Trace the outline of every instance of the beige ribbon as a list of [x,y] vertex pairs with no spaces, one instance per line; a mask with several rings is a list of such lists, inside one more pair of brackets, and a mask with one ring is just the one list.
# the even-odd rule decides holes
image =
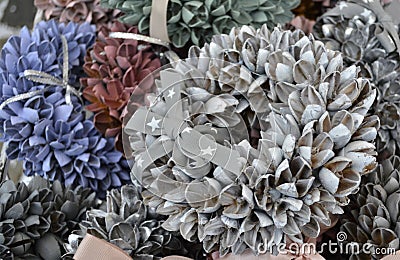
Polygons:
[[[79,97],[81,93],[73,87],[68,84],[69,74],[69,67],[68,44],[66,39],[64,35],[61,35],[62,44],[63,50],[63,77],[64,78],[60,79],[49,74],[41,71],[33,70],[24,70],[24,77],[34,82],[52,86],[60,86],[66,89],[65,100],[66,100],[66,104],[71,105],[71,93]],[[51,88],[46,86],[46,88],[17,95],[6,100],[0,104],[0,111],[8,104],[29,98],[45,92]]]
[[[87,234],[80,244],[74,256],[75,260],[97,259],[102,260],[131,260],[133,259],[120,248],[106,241],[93,236],[89,234]],[[325,258],[318,254],[312,255],[306,255],[296,256],[289,253],[287,254],[280,254],[276,256],[269,254],[267,254],[256,256],[249,250],[240,255],[229,254],[220,258],[217,252],[212,254],[213,259],[230,260],[325,260]],[[191,260],[190,258],[172,255],[163,258],[160,260]],[[382,260],[400,260],[400,251],[398,251],[393,255],[385,256]],[[315,239],[308,241],[310,243],[315,243]]]
[[167,16],[168,0],[152,0],[152,7],[150,17],[150,36],[147,36],[139,34],[122,32],[111,32],[108,36],[112,38],[129,39],[140,41],[144,41],[153,44],[164,46],[168,48],[170,47],[170,40],[168,35],[167,22]]
[[33,27],[37,26],[35,25],[37,24],[41,21],[43,20],[43,16],[44,12],[42,9],[37,9],[37,11],[35,15],[33,23]]
[[[170,45],[169,42],[163,41],[157,38],[147,36],[139,34],[122,32],[111,32],[109,35],[110,38],[124,39],[140,41],[149,42],[147,43],[159,45],[166,47],[170,49]],[[162,53],[171,63],[173,62],[177,62],[181,58],[174,52],[175,51],[169,50],[163,53]]]
[[150,36],[156,38],[160,39],[161,41],[168,42],[169,44],[170,40],[168,35],[167,22],[167,16],[168,0],[153,0],[152,3],[152,7],[150,17]]
[[132,260],[132,258],[121,249],[118,247],[106,241],[89,234],[86,235],[80,244],[73,258],[73,259],[78,260],[86,260],[90,259],[103,260]]

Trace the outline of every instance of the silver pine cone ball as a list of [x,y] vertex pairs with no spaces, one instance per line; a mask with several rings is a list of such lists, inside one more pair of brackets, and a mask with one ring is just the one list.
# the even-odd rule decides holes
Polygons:
[[383,161],[373,173],[363,177],[360,192],[352,197],[349,209],[351,216],[350,218],[345,218],[341,227],[341,231],[345,232],[349,235],[346,241],[360,243],[360,249],[362,244],[369,243],[372,254],[368,255],[364,254],[358,254],[354,252],[349,259],[380,259],[385,255],[380,252],[391,252],[387,250],[393,250],[392,253],[400,249],[400,158],[395,155]]
[[[321,226],[329,226],[331,222],[330,214],[343,214],[342,207],[348,204],[350,195],[358,191],[362,176],[376,168],[375,140],[379,123],[377,116],[368,116],[367,112],[375,100],[376,92],[366,79],[358,77],[359,68],[355,66],[345,67],[340,53],[326,49],[323,43],[299,31],[291,32],[276,28],[270,32],[265,25],[259,30],[246,26],[232,29],[230,35],[217,35],[202,48],[191,47],[188,60],[175,62],[171,67],[160,72],[161,81],[156,81],[157,96],[149,97],[151,104],[138,109],[126,125],[125,132],[129,135],[131,152],[135,157],[132,174],[147,189],[143,191],[144,202],[155,208],[157,213],[169,216],[162,227],[172,231],[180,231],[183,237],[190,241],[200,240],[206,252],[219,251],[222,256],[230,252],[239,254],[249,247],[255,254],[261,245],[271,250],[279,243],[291,241],[302,243],[308,238],[319,236]],[[180,83],[168,85],[174,78]]]
[[120,190],[116,189],[109,191],[106,198],[106,209],[94,209],[86,213],[86,219],[80,223],[80,229],[73,232],[69,237],[69,243],[64,245],[68,253],[65,258],[72,258],[78,247],[80,242],[85,235],[89,234],[105,240],[117,246],[123,250],[134,259],[143,260],[158,259],[170,255],[179,255],[191,257],[196,259],[201,253],[201,246],[187,242],[180,238],[179,233],[166,231],[162,228],[163,218],[148,207],[143,204],[141,196],[134,185],[124,185]]
[[56,181],[52,184],[42,178],[37,176],[32,179],[28,185],[21,182],[16,185],[10,180],[0,183],[0,259],[26,258],[33,259],[60,259],[64,251],[62,246],[67,240],[69,234],[78,227],[78,223],[84,218],[86,211],[90,208],[98,206],[94,195],[96,194],[87,189],[79,187],[72,189],[64,187],[60,182]]
[[361,67],[361,75],[370,80],[378,92],[376,103],[371,108],[370,113],[378,115],[381,120],[381,127],[378,132],[377,147],[379,154],[379,161],[384,160],[395,154],[400,155],[400,123],[399,125],[400,113],[399,105],[400,99],[400,89],[399,85],[400,73],[399,59],[400,47],[400,42],[397,30],[397,25],[392,20],[389,14],[385,12],[378,0],[367,1],[355,0],[339,2],[337,6],[323,15],[319,19],[314,27],[314,34],[316,38],[324,42],[327,48],[334,50],[338,50],[343,53],[345,65],[348,66],[355,64]]

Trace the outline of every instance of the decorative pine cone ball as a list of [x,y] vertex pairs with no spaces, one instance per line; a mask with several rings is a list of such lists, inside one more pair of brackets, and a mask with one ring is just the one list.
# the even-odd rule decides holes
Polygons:
[[57,181],[52,184],[40,177],[34,177],[28,185],[21,182],[16,185],[10,180],[0,183],[1,212],[0,229],[0,258],[5,259],[60,259],[62,254],[65,252],[62,246],[67,240],[70,233],[77,228],[79,222],[84,219],[86,210],[99,206],[95,198],[95,194],[88,189],[84,189],[80,187],[73,189],[64,186]]
[[34,4],[36,8],[44,12],[44,16],[45,20],[55,19],[60,22],[69,22],[71,21],[77,23],[87,22],[96,25],[96,28],[109,23],[120,15],[122,13],[120,11],[103,8],[100,5],[100,0],[65,0],[61,1],[57,0],[35,0]]
[[[321,16],[330,10],[334,8],[338,4],[339,0],[302,0],[299,6],[293,10],[295,17],[290,23],[290,25],[298,29],[300,29],[307,33],[313,32],[312,28],[314,25],[316,20]],[[396,16],[395,11],[397,8],[395,5],[394,9],[391,4],[392,0],[382,0],[379,1],[384,9],[389,12],[389,15]],[[391,12],[393,9],[393,15]]]
[[[169,2],[167,10],[167,25],[169,37],[174,47],[180,48],[184,47],[187,43],[191,43],[195,45],[202,45],[210,40],[213,34],[228,33],[231,28],[243,25],[252,25],[256,27],[260,27],[264,24],[268,24],[268,28],[272,28],[278,24],[284,24],[292,19],[292,15],[291,10],[295,8],[300,2],[299,0],[281,0],[263,1],[229,0],[207,1],[177,0]],[[121,16],[121,21],[128,24],[137,25],[141,34],[148,34],[152,2],[151,0],[135,0],[131,1],[117,0],[100,0],[103,7],[120,9],[125,15]]]
[[[195,46],[191,48],[188,59],[172,63],[170,68],[160,71],[160,80],[155,82],[156,92],[148,97],[149,103],[136,111],[124,127],[130,141],[124,149],[131,150],[135,160],[132,170],[132,178],[139,180],[145,188],[143,195],[145,203],[156,208],[157,213],[169,216],[162,227],[171,231],[180,231],[183,237],[190,241],[200,240],[206,252],[218,250],[222,256],[230,252],[239,254],[249,247],[255,254],[261,245],[270,250],[279,244],[291,241],[302,244],[307,238],[319,236],[321,226],[329,226],[331,222],[330,214],[342,214],[351,194],[358,191],[362,176],[376,168],[375,140],[379,123],[377,116],[367,116],[367,112],[375,100],[376,92],[365,78],[358,77],[359,70],[356,66],[344,67],[341,53],[325,49],[323,43],[299,31],[291,32],[276,28],[270,32],[265,25],[259,30],[246,26],[232,29],[230,35],[217,35],[202,48]],[[134,92],[132,102],[136,101]]]
[[[81,68],[86,51],[94,42],[95,36],[93,27],[86,23],[80,25],[75,23],[63,24],[53,20],[46,22],[41,22],[36,25],[31,34],[26,27],[22,29],[19,36],[12,36],[2,48],[0,60],[0,104],[12,97],[32,91],[42,90],[46,87],[44,84],[32,82],[23,76],[24,71],[29,69],[42,71],[48,73],[57,78],[62,78],[62,48],[61,35],[65,36],[68,43],[69,69],[70,79],[69,83],[73,85],[83,72]],[[10,159],[15,159],[19,156],[19,148],[22,142],[32,134],[34,122],[40,117],[49,119],[53,113],[46,107],[34,107],[34,101],[39,97],[44,95],[40,93],[33,97],[13,102],[5,106],[0,112],[0,118],[2,141],[9,141],[9,148],[7,154]],[[59,92],[65,92],[61,86],[56,86],[49,89],[46,93]],[[74,97],[72,101],[78,101]]]
[[[107,137],[115,137],[116,147],[119,151],[123,151],[121,136],[123,119],[127,111],[127,104],[132,93],[143,79],[161,66],[160,60],[152,50],[150,45],[145,43],[134,40],[125,40],[108,37],[110,32],[120,32],[137,33],[136,27],[129,27],[118,22],[114,22],[109,29],[109,27],[104,26],[99,29],[97,41],[89,51],[85,59],[84,69],[88,77],[80,79],[84,88],[83,95],[91,104],[86,108],[94,113],[94,122],[97,129]],[[143,89],[144,93],[148,90]]]
[[378,96],[376,101],[370,112],[375,113],[379,116],[381,122],[381,126],[378,132],[377,145],[379,157],[378,157],[380,161],[391,157],[391,155],[400,153],[400,120],[400,67],[398,62],[398,58],[392,56],[398,56],[395,54],[385,58],[380,58],[372,63],[372,78],[371,83],[377,86]]
[[354,242],[360,244],[370,243],[372,255],[358,254],[354,251],[349,259],[380,259],[385,256],[381,253],[388,249],[396,251],[400,249],[400,167],[400,158],[395,155],[381,162],[374,172],[368,175],[363,177],[361,188],[359,193],[351,197],[351,207],[348,209],[351,214],[352,218],[345,218],[340,229],[348,235],[347,242]]
[[45,99],[38,97],[35,103],[39,107],[48,107],[53,113],[52,118],[40,118],[33,128],[33,133],[28,139],[24,141],[20,147],[14,147],[19,150],[24,160],[24,174],[29,176],[38,175],[45,177],[51,181],[58,180],[68,185],[75,186],[80,185],[84,187],[89,187],[96,192],[98,197],[104,198],[107,190],[119,187],[125,184],[130,183],[128,163],[121,152],[114,150],[114,138],[105,138],[96,130],[92,119],[85,119],[85,111],[78,105],[73,106],[65,104],[64,96],[60,93],[54,93]]
[[344,59],[346,65],[355,64],[360,65],[364,76],[368,76],[371,72],[370,64],[380,57],[386,57],[391,53],[397,51],[398,44],[398,37],[396,27],[391,21],[391,17],[384,11],[378,0],[374,0],[367,3],[360,0],[352,0],[347,2],[343,1],[338,3],[337,6],[323,15],[318,19],[313,31],[316,38],[324,42],[329,49],[341,51],[344,55]]
[[[342,51],[344,55],[344,60],[347,67],[355,63],[361,67],[361,75],[369,79],[378,91],[378,96],[376,102],[369,113],[378,115],[382,121],[381,127],[378,135],[377,146],[381,161],[395,154],[400,154],[400,147],[399,136],[400,130],[398,123],[400,113],[398,108],[399,102],[400,88],[398,87],[400,75],[399,58],[400,42],[395,24],[391,21],[391,17],[384,10],[381,6],[387,3],[375,0],[368,3],[356,0],[347,2],[339,2],[337,6],[323,15],[314,27],[314,33],[317,38],[324,42],[328,48]],[[387,8],[391,8],[389,4]]]
[[69,251],[67,256],[71,258],[76,251],[82,239],[87,233],[105,240],[117,246],[123,250],[134,259],[160,259],[165,256],[172,255],[180,255],[194,258],[197,254],[201,253],[201,246],[190,244],[185,241],[178,236],[179,233],[169,232],[162,228],[163,218],[155,213],[154,210],[144,205],[141,196],[137,190],[137,187],[130,185],[124,185],[120,190],[114,189],[107,194],[107,208],[104,210],[91,210],[86,213],[86,219],[80,223],[80,229],[71,234],[69,238],[69,243],[65,244],[65,248]]
[[2,50],[0,61],[0,67],[1,101],[33,91],[44,90],[28,98],[19,100],[5,105],[0,114],[3,134],[2,139],[8,143],[7,154],[8,158],[23,160],[25,176],[39,175],[51,181],[59,180],[66,185],[88,187],[97,192],[99,197],[104,197],[107,189],[116,188],[130,182],[128,165],[121,152],[115,151],[113,138],[103,138],[95,128],[91,118],[86,118],[86,112],[75,95],[71,96],[71,104],[67,104],[65,96],[66,90],[60,86],[48,86],[28,80],[23,74],[28,69],[39,70],[58,78],[62,78],[61,65],[63,61],[61,34],[67,38],[70,69],[70,85],[74,86],[83,72],[81,67],[86,50],[94,41],[94,28],[87,23],[80,25],[74,23],[60,24],[53,21],[38,23],[31,35],[26,28],[22,30],[20,36],[11,37]]

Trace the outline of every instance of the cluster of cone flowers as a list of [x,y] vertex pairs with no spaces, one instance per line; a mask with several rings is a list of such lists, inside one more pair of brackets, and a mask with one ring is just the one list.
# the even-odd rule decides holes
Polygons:
[[[32,29],[22,28],[20,34],[9,38],[0,52],[0,140],[2,144],[0,163],[0,259],[137,259],[141,260],[208,259],[394,259],[400,252],[400,29],[400,0],[253,0],[35,0],[38,21]],[[22,176],[14,176],[16,163],[22,166]],[[340,250],[323,250],[332,241]],[[311,253],[299,249],[304,245],[315,249]]]

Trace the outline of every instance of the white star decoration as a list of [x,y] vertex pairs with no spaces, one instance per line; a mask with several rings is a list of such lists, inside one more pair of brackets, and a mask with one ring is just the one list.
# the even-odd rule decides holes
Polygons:
[[208,155],[212,156],[214,154],[212,153],[216,151],[216,150],[215,148],[211,148],[209,145],[206,149],[201,149],[201,154],[204,155],[208,154]]
[[372,13],[373,12],[369,10],[365,8],[364,7],[364,11],[360,14],[364,17],[369,17]]
[[190,127],[187,127],[181,132],[184,133],[189,133],[189,135],[192,130]]
[[170,89],[169,91],[168,89],[168,93],[167,97],[172,99],[175,94],[174,89]]
[[144,160],[140,157],[137,161],[137,163],[138,167],[142,168]]
[[340,2],[339,5],[338,4],[340,10],[341,10],[346,7],[348,7],[348,5],[344,2]]
[[159,123],[161,120],[162,119],[156,120],[155,117],[153,117],[151,121],[152,122],[150,122],[146,124],[152,128],[152,132],[156,131],[155,130],[160,128]]

